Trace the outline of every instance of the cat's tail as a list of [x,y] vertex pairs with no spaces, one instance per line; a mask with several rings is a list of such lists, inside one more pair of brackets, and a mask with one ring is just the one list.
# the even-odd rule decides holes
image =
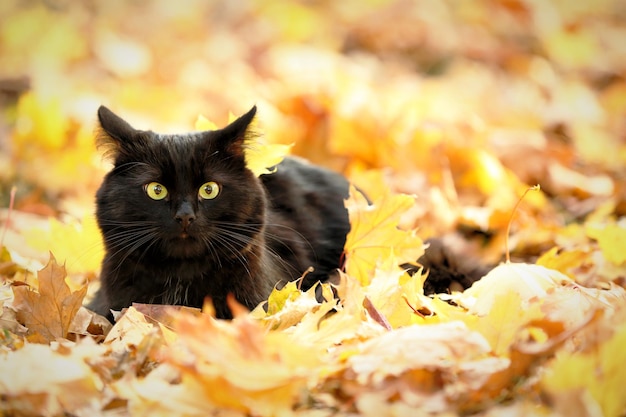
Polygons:
[[424,286],[424,294],[447,293],[465,290],[491,270],[494,266],[481,264],[475,257],[469,256],[461,249],[449,244],[441,238],[434,238],[425,241],[430,245],[425,251],[424,255],[417,260],[417,264],[406,264],[402,265],[411,275],[417,272],[422,268],[428,274]]

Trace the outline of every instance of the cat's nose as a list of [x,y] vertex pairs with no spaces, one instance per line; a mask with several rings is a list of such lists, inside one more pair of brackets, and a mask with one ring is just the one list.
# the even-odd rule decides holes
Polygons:
[[176,218],[177,222],[183,227],[183,230],[186,230],[195,219],[195,216],[192,214],[184,214],[180,215],[177,215]]
[[188,227],[195,221],[196,217],[191,204],[184,202],[178,210],[175,215],[175,220],[182,226],[183,230],[187,230]]

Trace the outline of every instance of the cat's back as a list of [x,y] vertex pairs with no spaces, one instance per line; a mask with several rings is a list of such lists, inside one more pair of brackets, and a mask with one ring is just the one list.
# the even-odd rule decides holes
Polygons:
[[[343,201],[348,198],[349,184],[345,178],[339,174],[296,157],[287,157],[277,168],[276,172],[260,176],[268,195],[267,234],[276,238],[268,241],[282,257],[296,259],[301,256],[301,267],[306,268],[315,264],[315,271],[307,276],[307,282],[313,283],[319,279],[323,280],[328,273],[340,266],[346,236],[350,229],[348,214]],[[284,241],[297,242],[301,240],[300,244],[291,245],[290,250],[285,250]]]

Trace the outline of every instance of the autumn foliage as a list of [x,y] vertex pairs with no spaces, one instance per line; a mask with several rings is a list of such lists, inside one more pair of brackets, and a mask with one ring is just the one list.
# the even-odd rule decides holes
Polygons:
[[[366,416],[461,415],[626,416],[626,354],[626,10],[619,0],[573,2],[528,0],[287,2],[258,1],[32,2],[9,0],[0,4],[0,203],[0,409],[3,415]],[[120,314],[114,326],[82,306],[97,287],[103,248],[93,214],[93,196],[108,166],[94,146],[95,111],[101,103],[115,109],[138,128],[173,132],[221,126],[256,103],[259,144],[247,154],[251,168],[259,175],[288,152],[344,173],[354,185],[346,202],[352,228],[345,245],[345,266],[337,281],[303,292],[297,280],[273,291],[266,303],[250,312],[231,300],[234,321],[214,320],[209,300],[203,309],[137,304]],[[467,291],[425,296],[423,287],[428,271],[410,274],[398,265],[413,262],[430,248],[423,243],[432,236],[442,236],[460,260],[472,259],[493,268]]]

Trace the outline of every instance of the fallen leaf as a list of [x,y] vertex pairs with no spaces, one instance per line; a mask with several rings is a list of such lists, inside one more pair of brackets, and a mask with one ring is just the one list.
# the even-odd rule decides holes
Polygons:
[[[27,344],[19,350],[6,352],[0,356],[0,389],[3,399],[0,408],[5,413],[12,415],[61,415],[68,409],[77,410],[97,401],[101,394],[102,382],[98,376],[84,360],[81,347],[73,347],[66,355],[40,344]],[[94,357],[104,353],[104,348],[94,345],[86,347],[85,355]]]
[[[488,342],[478,333],[467,328],[463,322],[456,322],[427,325],[414,325],[390,331],[362,343],[355,348],[350,346],[345,362],[345,368],[339,376],[340,381],[345,381],[341,386],[342,393],[358,400],[379,393],[387,403],[402,402],[414,409],[421,409],[440,413],[454,409],[456,400],[462,393],[479,389],[493,373],[507,367],[509,360],[490,356],[491,349]],[[363,407],[367,402],[359,402]]]
[[544,316],[538,302],[532,303],[522,303],[522,298],[516,291],[511,291],[507,293],[501,293],[494,301],[486,315],[480,317],[471,328],[481,333],[489,342],[494,353],[499,356],[506,356],[514,342],[515,342],[521,329],[531,321],[540,319]]
[[[268,298],[266,306],[261,304],[251,312],[251,316],[260,320],[269,328],[273,330],[283,330],[297,324],[302,320],[304,316],[320,308],[320,303],[317,299],[316,294],[317,285],[304,292],[299,289],[297,282],[293,281],[288,283],[282,289],[274,289]],[[264,308],[267,307],[267,312]]]
[[573,283],[565,285],[556,287],[549,289],[547,295],[542,299],[541,310],[545,313],[547,318],[553,321],[557,321],[562,323],[568,328],[576,326],[587,319],[591,313],[597,310],[602,310],[608,319],[619,307],[626,305],[626,289],[611,283],[605,289],[595,288],[589,288]]
[[558,247],[554,247],[546,252],[537,259],[536,264],[544,267],[562,272],[572,278],[574,277],[571,271],[576,268],[580,267],[583,263],[587,261],[588,253],[582,249],[566,250],[562,250]]
[[18,286],[13,289],[15,297],[13,307],[17,312],[18,321],[28,328],[28,334],[29,340],[40,343],[46,343],[59,338],[66,338],[74,317],[81,306],[88,287],[72,292],[65,281],[66,271],[64,267],[57,264],[51,253],[50,259],[46,267],[38,272],[38,279],[39,287],[37,292],[25,286]]
[[606,259],[617,265],[621,265],[626,263],[626,240],[626,222],[621,222],[619,223],[609,223],[601,227],[590,225],[586,226],[586,232],[588,236],[598,241],[598,243]]
[[527,302],[534,297],[540,298],[545,296],[548,289],[572,283],[572,279],[558,271],[549,269],[542,266],[530,264],[509,262],[499,265],[465,291],[453,299],[458,302],[472,313],[479,315],[485,315],[489,313],[498,298],[511,293],[517,294],[520,298],[523,308],[527,307]]
[[306,387],[308,377],[319,363],[319,357],[309,351],[309,347],[281,332],[267,332],[262,325],[245,316],[229,321],[220,321],[206,315],[194,316],[187,314],[180,314],[177,321],[176,328],[179,338],[175,346],[170,347],[165,354],[166,362],[179,369],[182,375],[182,385],[190,385],[190,392],[198,392],[198,386],[202,387],[201,394],[205,400],[205,411],[217,407],[234,411],[257,413],[261,415],[270,415],[288,409],[299,392]]
[[[612,417],[618,417],[623,415],[626,408],[626,399],[623,388],[626,384],[626,372],[624,368],[626,361],[626,352],[624,348],[626,341],[626,325],[622,325],[614,331],[614,335],[591,352],[574,352],[557,355],[554,362],[542,378],[542,384],[556,401],[558,406],[562,408],[573,397],[589,394],[601,412],[601,416]],[[596,408],[591,405],[591,409]]]
[[[464,411],[474,410],[482,404],[490,403],[496,398],[504,398],[514,395],[515,387],[521,387],[524,379],[531,375],[534,370],[551,358],[555,351],[576,334],[591,324],[599,318],[600,314],[595,312],[587,317],[585,321],[572,328],[567,329],[560,323],[544,319],[528,322],[528,329],[537,333],[541,332],[543,336],[539,341],[532,336],[525,340],[521,338],[511,345],[508,355],[508,366],[496,370],[484,381],[482,386],[472,392],[468,392],[468,396],[463,399],[464,403],[460,404],[460,410]],[[533,334],[530,330],[528,335]]]
[[414,313],[413,308],[418,308],[428,303],[430,299],[424,296],[423,287],[424,277],[419,273],[410,274],[400,267],[394,255],[381,262],[377,265],[369,286],[363,289],[366,296],[376,308],[379,313],[383,315],[392,327],[396,328],[412,324]]
[[414,197],[407,195],[396,195],[388,194],[370,205],[362,193],[351,187],[350,192],[350,197],[345,203],[349,213],[351,229],[347,236],[344,249],[346,261],[345,266],[346,273],[359,281],[362,285],[366,286],[370,283],[376,268],[377,263],[387,260],[393,255],[399,263],[414,263],[424,252],[424,245],[422,241],[417,235],[415,230],[399,230],[398,225],[401,215],[414,204]]

